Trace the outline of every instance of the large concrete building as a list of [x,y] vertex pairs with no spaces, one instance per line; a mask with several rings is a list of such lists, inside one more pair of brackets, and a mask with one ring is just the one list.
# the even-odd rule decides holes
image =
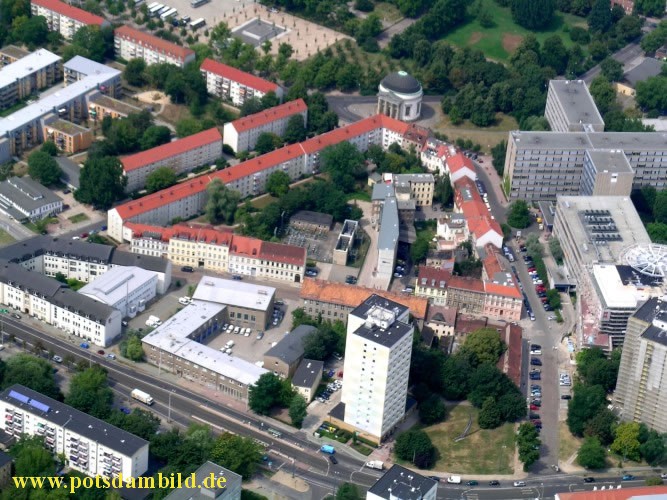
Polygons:
[[193,50],[142,31],[124,25],[114,29],[114,45],[116,56],[128,60],[137,58],[142,59],[149,65],[164,63],[172,64],[181,68],[187,64],[195,60],[195,54]]
[[358,430],[362,436],[379,442],[398,425],[405,415],[407,399],[407,394],[414,328],[409,319],[409,309],[396,302],[390,301],[378,295],[372,295],[350,313],[348,319],[344,366],[345,382],[342,392],[341,401],[344,405],[344,422]]
[[41,219],[47,216],[58,214],[63,210],[63,200],[50,190],[39,183],[28,177],[11,177],[4,181],[0,182],[0,210],[11,218],[18,221],[29,220],[33,221]]
[[435,500],[437,496],[437,487],[438,483],[433,479],[422,475],[399,465],[393,465],[368,491],[366,495],[366,500]]
[[222,136],[216,127],[131,155],[120,158],[124,173],[127,178],[126,191],[131,192],[144,188],[147,176],[158,168],[165,167],[170,168],[178,175],[188,172],[198,167],[206,165],[211,166],[222,156]]
[[40,49],[3,67],[0,71],[0,109],[4,109],[40,90],[52,85],[62,78],[62,61],[61,57],[44,49]]
[[129,240],[129,232],[124,226],[126,222],[156,225],[168,225],[176,216],[186,219],[200,213],[203,209],[207,200],[206,188],[211,179],[220,179],[226,186],[239,192],[243,198],[264,193],[267,179],[273,172],[283,171],[289,175],[292,180],[318,172],[320,152],[328,146],[347,141],[354,145],[361,151],[366,151],[372,143],[387,149],[393,142],[402,145],[410,125],[382,115],[377,115],[343,127],[338,128],[300,143],[287,146],[209,175],[205,177],[201,176],[166,189],[116,207],[108,212],[108,230],[111,237],[118,241]]
[[260,112],[252,115],[246,116],[225,124],[223,130],[224,144],[228,145],[236,152],[254,150],[258,137],[263,133],[271,133],[281,137],[285,134],[288,122],[294,116],[302,116],[304,127],[307,123],[307,105],[303,99],[297,99]]
[[31,12],[33,16],[42,16],[46,19],[49,30],[57,32],[61,34],[65,40],[71,40],[75,33],[81,28],[85,26],[97,26],[101,28],[110,26],[109,22],[101,17],[58,0],[31,0]]
[[618,408],[622,420],[640,422],[660,433],[667,433],[667,349],[667,304],[659,298],[652,298],[636,311],[627,324],[627,331],[623,348],[616,390],[614,396],[614,403]]
[[605,124],[590,93],[586,84],[583,80],[550,80],[545,111],[545,116],[554,132],[576,132],[580,131],[603,132]]
[[55,455],[64,456],[65,465],[90,477],[99,476],[111,479],[121,475],[125,481],[142,476],[148,468],[149,443],[139,437],[21,385],[15,384],[0,393],[0,411],[3,416],[0,427],[6,433],[17,438],[24,436],[38,436],[43,439],[45,448]]
[[279,85],[209,58],[206,58],[201,65],[200,69],[206,81],[208,93],[224,100],[229,101],[236,106],[242,106],[247,99],[254,98],[260,99],[270,92],[274,92],[280,101],[283,97],[283,90]]

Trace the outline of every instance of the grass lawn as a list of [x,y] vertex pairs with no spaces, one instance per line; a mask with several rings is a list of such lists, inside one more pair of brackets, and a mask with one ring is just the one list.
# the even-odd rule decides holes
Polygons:
[[256,198],[251,201],[251,205],[255,208],[260,210],[263,209],[270,204],[278,200],[278,199],[268,194]]
[[89,220],[89,217],[84,213],[79,213],[67,218],[69,221],[75,224],[81,222]]
[[[513,464],[515,447],[514,437],[515,433],[514,424],[505,424],[497,429],[489,430],[483,430],[478,427],[477,422],[478,409],[467,405],[458,405],[448,408],[448,416],[445,422],[424,428],[438,450],[440,455],[433,470],[444,471],[455,471],[465,474],[514,474]],[[453,441],[465,430],[471,413],[473,418],[473,424],[467,437],[458,443]]]
[[[495,24],[492,28],[483,28],[476,19],[472,19],[466,24],[450,32],[444,39],[454,45],[461,46],[470,46],[480,49],[489,58],[502,61],[507,59],[520,44],[523,37],[531,32],[514,23],[509,7],[501,7],[494,0],[489,0],[484,3],[484,9],[489,13]],[[554,17],[554,21],[548,30],[533,33],[541,44],[545,39],[554,34],[559,34],[567,48],[574,44],[567,33],[563,29],[567,26],[572,27],[577,25],[586,28],[586,19],[568,14],[557,13]]]
[[365,445],[358,443],[356,444],[352,444],[351,447],[357,451],[365,456],[369,456],[374,450],[371,448]]
[[4,117],[8,116],[17,111],[27,106],[27,103],[24,101],[19,101],[10,107],[0,112],[0,117]]
[[2,229],[0,229],[0,245],[7,245],[12,243],[16,241],[8,232]]
[[438,111],[441,120],[433,127],[433,129],[446,135],[451,143],[459,138],[468,139],[481,145],[483,151],[490,152],[491,148],[503,140],[507,140],[509,131],[519,129],[519,125],[513,117],[500,113],[496,113],[496,122],[493,126],[487,127],[478,127],[466,120],[462,124],[457,126],[452,124],[448,116],[443,114],[439,108]]
[[583,440],[572,435],[569,430],[566,422],[559,422],[559,435],[560,439],[559,450],[559,461],[568,461],[571,457],[580,447],[583,442]]
[[375,3],[375,8],[373,12],[379,15],[382,21],[389,24],[393,24],[400,20],[404,17],[397,7],[392,4],[383,2]]

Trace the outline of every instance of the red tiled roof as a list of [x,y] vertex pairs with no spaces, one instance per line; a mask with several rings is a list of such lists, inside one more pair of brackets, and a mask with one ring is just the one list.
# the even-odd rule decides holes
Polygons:
[[259,257],[262,240],[241,236],[235,235],[230,246],[230,254],[245,255],[258,258]]
[[[231,229],[227,230],[203,226],[188,226],[184,224],[180,224],[167,228],[143,224],[129,222],[124,225],[132,230],[134,237],[152,237],[152,235],[157,234],[161,240],[167,242],[172,238],[178,238],[228,246],[232,239],[233,234]],[[151,233],[145,235],[143,233]]]
[[462,153],[458,152],[455,156],[451,156],[446,159],[446,163],[448,168],[451,173],[455,172],[463,168],[468,168],[474,172],[475,170],[474,166],[471,160]]
[[[480,238],[490,231],[493,231],[502,236],[502,230],[497,222],[491,216],[485,204],[482,200],[473,182],[469,178],[465,177],[455,182],[455,203],[461,210],[466,220],[470,232],[475,234],[476,238]],[[463,192],[469,193],[469,196],[463,196]]]
[[455,333],[460,334],[468,334],[481,328],[485,328],[488,324],[488,318],[479,318],[474,316],[468,315],[458,314],[455,324]]
[[261,246],[260,255],[261,258],[266,260],[299,266],[304,266],[306,262],[306,248],[290,245],[263,241]]
[[451,277],[448,284],[448,288],[453,288],[465,290],[482,293],[485,293],[485,289],[484,282],[480,279],[468,277],[452,276]]
[[266,80],[209,58],[205,58],[200,68],[203,71],[210,72],[259,91],[266,93],[273,91],[274,92],[278,91],[279,86],[275,83]]
[[145,32],[137,30],[128,26],[123,25],[114,30],[114,36],[120,36],[121,38],[128,39],[140,45],[183,60],[195,53],[191,49],[181,46]]
[[494,283],[490,281],[484,282],[485,291],[487,294],[501,296],[510,297],[518,299],[522,299],[522,295],[512,279],[511,283],[505,284]]
[[[450,271],[440,268],[423,266],[419,266],[419,273],[417,281],[417,285],[421,287],[445,289],[452,275]],[[424,284],[424,278],[426,281]]]
[[[217,178],[226,184],[283,163],[303,155],[307,152],[313,153],[331,144],[335,144],[378,128],[386,128],[398,133],[404,133],[408,126],[406,123],[381,115],[376,115],[322,135],[326,139],[316,144],[312,143],[317,137],[302,143],[290,145],[214,173],[198,177],[144,197],[115,207],[121,219],[126,220],[168,204],[172,203],[205,190],[210,181]],[[350,133],[346,133],[347,128],[354,131]],[[304,148],[308,142],[308,151]]]
[[107,21],[103,18],[81,9],[72,6],[58,0],[31,0],[31,3],[45,8],[88,25],[96,25],[100,26]]
[[652,496],[656,499],[655,495],[663,495],[667,494],[667,486],[656,486],[652,487],[642,487],[600,490],[592,491],[568,492],[558,493],[556,497],[560,500],[628,500],[632,498],[638,500],[645,496]]
[[145,166],[180,154],[218,141],[222,142],[222,136],[217,128],[212,128],[193,135],[171,142],[156,147],[151,149],[121,158],[124,171],[128,172]]
[[308,109],[304,100],[300,98],[268,109],[255,114],[244,117],[230,123],[235,128],[237,132],[241,132],[262,126],[268,123],[288,117],[292,115],[299,114]]

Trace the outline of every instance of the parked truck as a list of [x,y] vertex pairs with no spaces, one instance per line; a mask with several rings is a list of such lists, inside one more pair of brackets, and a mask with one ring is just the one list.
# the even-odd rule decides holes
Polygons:
[[382,461],[370,461],[365,463],[365,466],[369,468],[380,470],[382,470],[384,465]]
[[321,452],[329,454],[334,454],[335,452],[335,450],[333,446],[329,445],[322,445],[320,449]]
[[150,394],[149,394],[136,388],[132,390],[131,395],[132,398],[137,400],[147,405],[152,405],[154,401]]

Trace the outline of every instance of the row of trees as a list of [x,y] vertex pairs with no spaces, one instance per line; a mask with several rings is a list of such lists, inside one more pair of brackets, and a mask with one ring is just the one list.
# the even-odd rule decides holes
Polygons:
[[647,222],[646,227],[647,231],[653,242],[660,243],[667,243],[667,191],[663,190],[659,192],[652,186],[646,186],[638,190],[633,191],[632,196],[633,203],[638,211],[642,216],[642,220]]

